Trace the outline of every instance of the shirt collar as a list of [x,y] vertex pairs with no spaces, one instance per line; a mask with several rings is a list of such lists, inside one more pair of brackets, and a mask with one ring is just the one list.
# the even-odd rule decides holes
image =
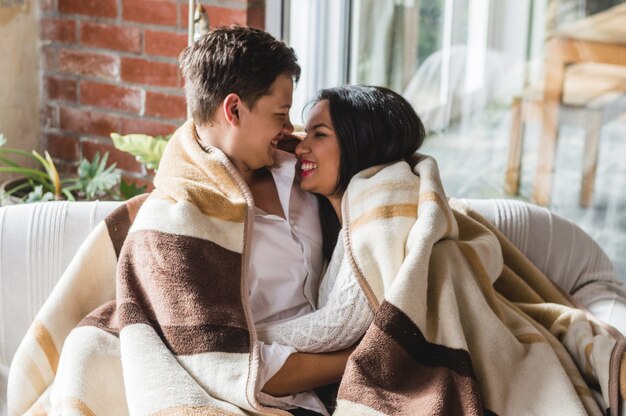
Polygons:
[[295,175],[295,171],[297,160],[296,156],[288,152],[278,149],[277,149],[275,153],[275,161],[274,165],[269,168],[273,175],[274,176],[279,176],[286,177],[289,181],[293,183]]
[[274,165],[268,168],[272,174],[277,190],[281,206],[288,222],[290,221],[290,202],[292,189],[294,184],[296,169],[297,158],[292,154],[283,150],[277,149],[275,155],[275,161]]

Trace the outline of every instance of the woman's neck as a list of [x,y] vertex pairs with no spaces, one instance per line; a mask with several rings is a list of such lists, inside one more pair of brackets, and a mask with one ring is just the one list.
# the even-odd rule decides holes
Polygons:
[[327,197],[339,221],[340,226],[343,226],[341,209],[342,196],[330,196],[328,197]]

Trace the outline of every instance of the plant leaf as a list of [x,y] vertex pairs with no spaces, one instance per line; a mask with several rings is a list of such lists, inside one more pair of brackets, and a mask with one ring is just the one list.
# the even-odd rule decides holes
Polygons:
[[40,155],[37,151],[33,150],[32,153],[35,158],[39,161],[46,171],[48,179],[52,186],[51,192],[53,191],[56,199],[60,199],[61,195],[61,188],[59,175],[55,165],[52,159],[47,151],[45,152],[46,158]]
[[21,184],[13,187],[11,187],[11,189],[7,191],[6,188],[4,191],[5,195],[10,196],[16,193],[17,193],[23,189],[32,188],[32,186],[29,182],[25,182]]
[[147,186],[138,186],[134,183],[129,183],[123,180],[122,180],[120,184],[120,192],[123,199],[126,200],[141,194],[145,193]]
[[23,175],[27,178],[35,182],[44,186],[48,190],[53,192],[53,188],[49,181],[49,176],[44,172],[39,171],[34,169],[17,167],[0,167],[0,173],[5,172],[13,173],[17,173]]
[[15,167],[19,167],[20,166],[19,164],[8,159],[3,157],[0,157],[0,161],[9,166]]
[[167,143],[171,136],[153,136],[142,134],[136,134],[120,135],[116,133],[111,133],[110,137],[112,138],[114,144],[117,149],[132,154],[141,163],[145,164],[149,168],[157,169]]
[[28,157],[34,160],[38,161],[38,159],[30,153],[22,150],[21,149],[9,148],[0,147],[0,153],[4,153],[17,154],[23,156]]
[[44,202],[54,200],[54,194],[51,192],[46,192],[44,193],[42,185],[37,185],[27,196],[24,201],[24,203],[40,202]]
[[65,188],[66,189],[62,189],[61,191],[68,201],[75,201],[75,197],[74,196],[69,189]]
[[121,178],[121,173],[115,169],[115,163],[106,168],[106,163],[108,159],[108,151],[101,159],[98,152],[90,163],[86,158],[81,161],[78,170],[80,189],[87,199],[94,199],[98,196],[109,193],[119,182]]
[[54,188],[55,197],[60,200],[61,194],[61,182],[58,171],[48,151],[45,151],[45,156],[48,163],[48,167],[47,171],[49,175]]
[[40,163],[45,169],[49,174],[49,166],[48,162],[37,152],[38,151],[32,150],[32,154]]

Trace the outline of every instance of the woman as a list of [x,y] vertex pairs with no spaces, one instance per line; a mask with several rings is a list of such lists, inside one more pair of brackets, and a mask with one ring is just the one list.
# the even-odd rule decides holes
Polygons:
[[[341,238],[341,198],[353,176],[365,168],[412,157],[424,140],[425,132],[423,124],[412,108],[403,98],[392,91],[381,88],[349,87],[321,91],[309,114],[306,137],[295,149],[300,162],[301,188],[324,197],[319,199],[324,239],[324,255],[329,264],[320,288],[318,310],[302,318],[283,322],[277,324],[257,325],[257,331],[261,339],[271,339],[294,347],[300,351],[313,352],[338,350],[349,347],[361,337],[371,322],[373,314],[361,289],[343,259],[343,245],[335,248],[337,240]],[[342,120],[336,124],[331,119],[329,108],[331,102],[336,104],[332,119]],[[358,155],[358,157],[346,157],[342,159],[340,155]],[[342,324],[327,326],[325,322]]]
[[[523,256],[482,219],[470,211],[454,211],[448,206],[434,160],[414,154],[425,137],[423,126],[408,103],[392,91],[383,88],[351,86],[321,91],[313,107],[307,125],[307,136],[296,149],[301,165],[301,188],[327,197],[331,215],[327,216],[341,232],[320,291],[320,315],[340,302],[349,320],[336,319],[320,323],[309,316],[259,329],[260,339],[287,343],[301,350],[312,344],[297,328],[326,327],[315,340],[313,353],[342,348],[366,333],[350,359],[339,391],[338,414],[382,413],[467,414],[600,414],[609,407],[617,413],[618,393],[614,386],[623,354],[623,338],[575,308]],[[360,291],[337,291],[336,287],[348,287],[351,280],[358,282]],[[596,385],[603,396],[596,402],[588,385]],[[330,253],[334,242],[326,238],[326,254]],[[352,326],[353,316],[360,316],[364,322]]]

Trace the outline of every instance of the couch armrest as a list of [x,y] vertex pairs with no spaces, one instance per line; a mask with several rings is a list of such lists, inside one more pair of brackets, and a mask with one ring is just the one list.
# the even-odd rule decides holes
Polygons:
[[20,342],[39,310],[81,244],[93,228],[107,215],[122,203],[120,202],[72,202],[62,201],[8,206],[0,208],[0,365],[9,365]]

